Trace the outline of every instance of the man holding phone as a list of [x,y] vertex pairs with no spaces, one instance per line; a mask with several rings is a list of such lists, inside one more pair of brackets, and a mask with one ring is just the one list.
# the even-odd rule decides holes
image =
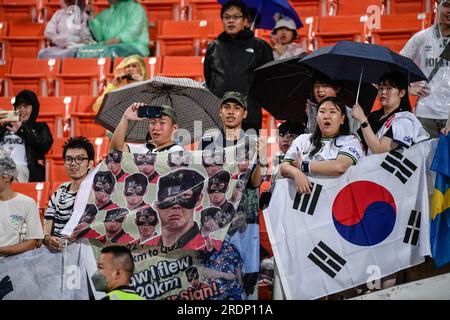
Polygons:
[[[175,143],[173,138],[175,132],[178,128],[178,122],[175,110],[171,107],[166,105],[154,106],[150,106],[137,102],[129,106],[124,113],[120,122],[113,134],[110,146],[110,150],[119,150],[124,152],[139,153],[153,153],[167,151],[172,152],[181,151],[184,149]],[[129,144],[125,143],[126,135],[130,121],[142,121],[147,118],[150,119],[149,124],[148,133],[149,139],[146,144]]]

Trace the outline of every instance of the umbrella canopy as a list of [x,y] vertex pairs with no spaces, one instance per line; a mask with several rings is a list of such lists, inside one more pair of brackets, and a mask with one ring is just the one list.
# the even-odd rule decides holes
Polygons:
[[[314,70],[308,66],[299,63],[302,55],[278,61],[270,62],[256,69],[252,85],[248,94],[259,102],[262,106],[278,120],[288,120],[304,122],[307,117],[305,111],[306,103],[307,99],[312,99],[312,90],[314,78]],[[353,106],[356,101],[356,95],[358,87],[358,82],[354,81],[337,81],[341,88],[337,96],[342,101],[349,107]],[[359,98],[360,105],[369,113],[377,95],[377,89],[370,84],[363,83],[361,87],[361,92]]]
[[400,55],[383,46],[349,41],[339,41],[337,44],[320,48],[311,54],[303,58],[301,62],[327,75],[332,79],[339,80],[347,80],[358,81],[363,70],[362,82],[378,83],[379,79],[386,73],[396,71],[402,73],[409,83],[417,81],[427,80],[427,78],[416,64],[409,58]]
[[[176,111],[179,122],[179,128],[189,130],[191,136],[191,141],[182,141],[187,144],[197,141],[201,138],[203,132],[209,129],[216,129],[222,127],[221,120],[219,115],[220,103],[220,99],[206,89],[199,83],[193,80],[185,78],[173,78],[157,76],[152,80],[144,81],[128,85],[106,94],[96,118],[97,122],[107,129],[113,132],[119,123],[124,112],[133,102],[141,102],[152,105],[168,105],[173,107]],[[148,131],[149,119],[141,121],[134,121],[130,122],[126,140],[130,142],[145,142]],[[202,121],[201,130],[194,131],[194,121]]]
[[[297,13],[287,0],[243,0],[250,10],[255,10],[256,12],[255,20],[257,20],[255,27],[261,29],[272,30],[275,25],[274,14],[279,13],[284,16],[289,17],[296,23],[297,28],[304,27]],[[224,4],[229,0],[218,0],[220,4]]]

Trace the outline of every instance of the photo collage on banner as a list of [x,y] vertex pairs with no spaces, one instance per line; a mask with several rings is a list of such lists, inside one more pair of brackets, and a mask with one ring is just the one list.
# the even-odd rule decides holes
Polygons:
[[[135,154],[112,151],[99,166],[95,174],[83,214],[71,235],[90,239],[96,256],[105,245],[123,244],[132,250],[135,262],[135,273],[131,281],[137,292],[147,299],[186,299],[193,300],[216,299],[244,299],[253,292],[257,273],[259,269],[259,229],[257,216],[258,188],[247,188],[249,178],[255,167],[256,155],[249,156],[248,151],[240,155],[239,145],[216,150],[165,152],[161,153]],[[244,154],[246,159],[240,159]]]

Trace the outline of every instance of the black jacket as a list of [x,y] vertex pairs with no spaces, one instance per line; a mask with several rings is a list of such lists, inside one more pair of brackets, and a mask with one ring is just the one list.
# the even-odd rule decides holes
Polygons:
[[[36,96],[32,91],[24,90],[17,95],[15,105],[17,105],[23,101],[29,102],[32,106],[32,113],[28,121],[22,124],[21,128],[15,134],[24,140],[29,173],[29,182],[41,182],[45,181],[45,166],[39,165],[38,160],[45,160],[45,155],[50,149],[53,143],[53,139],[47,123],[35,122],[39,112],[39,103]],[[4,125],[0,129],[0,141],[3,140],[5,135],[8,131]]]
[[[273,60],[272,48],[268,43],[261,39],[255,38],[253,32],[247,29],[242,31],[233,39],[223,31],[208,47],[205,58],[204,65],[204,74],[207,86],[210,91],[221,99],[226,91],[237,91],[247,95],[251,86],[254,74],[254,69],[259,67]],[[261,125],[262,116],[261,109],[254,100],[248,99],[248,115],[243,124],[251,123],[253,128],[256,124]]]

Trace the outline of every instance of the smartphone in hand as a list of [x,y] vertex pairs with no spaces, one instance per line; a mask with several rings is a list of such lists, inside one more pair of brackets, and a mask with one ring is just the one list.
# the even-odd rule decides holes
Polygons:
[[138,110],[137,114],[139,118],[162,118],[163,114],[161,106],[143,105]]

